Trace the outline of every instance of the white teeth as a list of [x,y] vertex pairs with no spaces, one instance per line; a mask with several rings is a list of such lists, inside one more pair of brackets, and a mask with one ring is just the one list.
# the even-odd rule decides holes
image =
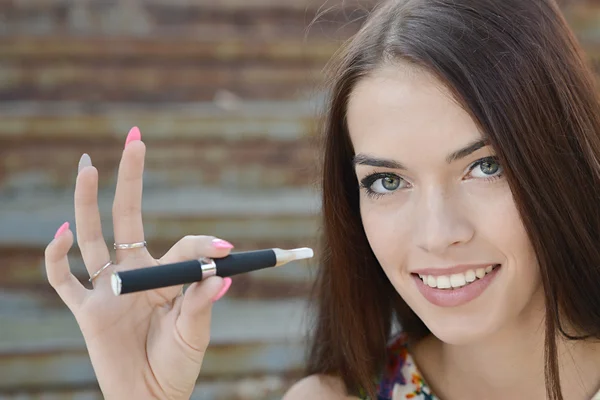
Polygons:
[[471,270],[468,270],[465,274],[465,278],[466,282],[470,282],[469,283],[474,281],[477,279],[475,271]]
[[463,273],[453,274],[449,276],[445,275],[439,276],[425,275],[419,274],[419,276],[425,285],[433,288],[446,289],[462,287],[478,279],[482,278],[493,270],[493,266],[489,266],[485,268],[479,268],[475,270],[469,270]]
[[452,287],[461,287],[467,284],[466,279],[466,278],[464,274],[454,274],[450,276],[450,282]]
[[437,288],[444,289],[449,288],[451,287],[450,278],[447,276],[438,276],[437,279]]
[[[426,277],[426,281],[427,285],[433,288],[436,288],[437,286],[437,281],[436,277],[430,275]],[[425,283],[425,278],[424,281]]]

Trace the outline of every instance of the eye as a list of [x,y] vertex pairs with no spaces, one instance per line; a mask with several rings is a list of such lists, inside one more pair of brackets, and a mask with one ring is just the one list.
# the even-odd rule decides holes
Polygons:
[[373,183],[372,188],[373,190],[378,192],[393,191],[397,189],[400,185],[400,177],[394,176],[389,175],[378,179]]
[[406,181],[397,175],[389,173],[377,173],[368,176],[361,180],[361,188],[365,189],[368,196],[377,197],[391,193],[402,187],[402,183]]
[[502,176],[503,172],[503,168],[499,163],[496,157],[486,157],[475,162],[469,169],[470,173],[474,178],[490,180],[498,178]]

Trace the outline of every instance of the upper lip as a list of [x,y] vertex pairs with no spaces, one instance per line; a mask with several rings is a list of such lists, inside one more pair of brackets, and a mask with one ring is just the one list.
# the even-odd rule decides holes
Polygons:
[[499,263],[492,263],[478,264],[463,264],[447,267],[437,267],[425,268],[412,271],[412,273],[422,275],[429,275],[433,276],[448,275],[463,273],[469,270],[475,270],[479,268],[485,268],[489,266],[494,266]]

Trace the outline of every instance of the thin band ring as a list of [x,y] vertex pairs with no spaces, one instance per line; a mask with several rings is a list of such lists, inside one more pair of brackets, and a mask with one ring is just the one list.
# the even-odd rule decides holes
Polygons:
[[97,271],[89,278],[89,282],[91,282],[97,277],[107,268],[114,263],[111,262],[113,261],[109,261],[101,268]]
[[146,241],[142,241],[142,242],[120,244],[116,243],[114,243],[114,249],[117,250],[126,250],[140,248],[146,247]]

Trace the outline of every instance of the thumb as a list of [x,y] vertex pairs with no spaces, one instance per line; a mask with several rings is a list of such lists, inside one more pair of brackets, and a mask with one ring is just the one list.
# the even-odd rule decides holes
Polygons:
[[177,328],[182,338],[188,346],[192,349],[203,353],[208,346],[210,339],[210,323],[211,319],[212,303],[222,297],[228,290],[232,282],[231,278],[211,277],[201,282],[197,282],[193,284],[186,290],[180,312],[176,322]]
[[199,374],[210,339],[210,324],[213,299],[219,295],[231,285],[231,279],[213,276],[203,281],[192,284],[183,296],[178,296],[173,306],[162,321],[162,332],[166,333],[158,338],[154,346],[150,346],[149,360],[159,385],[165,390],[165,398],[174,399],[189,399],[192,393]]

